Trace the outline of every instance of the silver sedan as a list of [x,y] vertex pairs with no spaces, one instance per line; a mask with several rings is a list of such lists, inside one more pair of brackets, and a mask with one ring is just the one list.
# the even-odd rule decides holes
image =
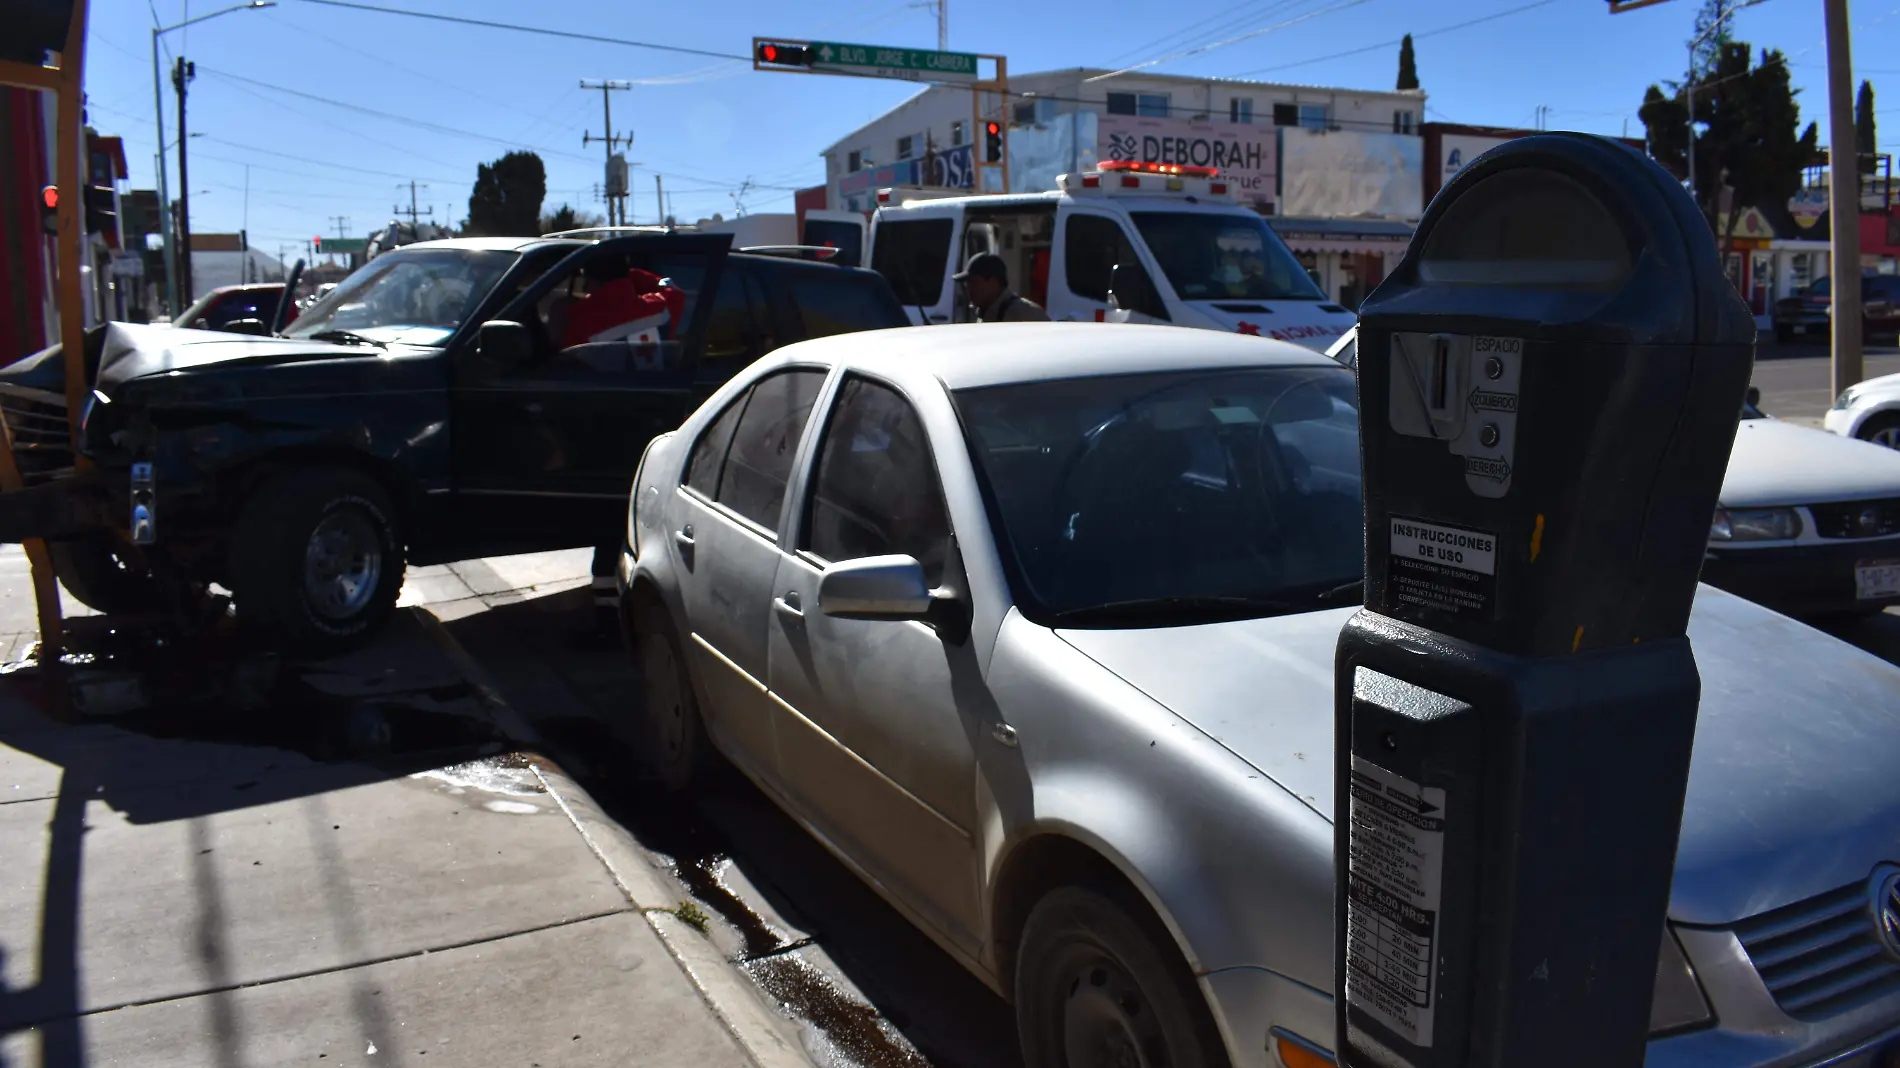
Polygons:
[[[726,757],[942,947],[1014,1004],[1029,1065],[1319,1066],[1332,1036],[1332,658],[1338,631],[1358,600],[1363,548],[1354,382],[1349,370],[1288,344],[1210,332],[1089,324],[1000,324],[835,336],[782,349],[732,380],[677,431],[651,445],[636,482],[620,574],[624,612],[646,685],[638,718],[659,774],[677,789]],[[1882,1065],[1900,1020],[1900,669],[1750,603],[1704,587],[1690,628],[1703,674],[1703,706],[1652,1019],[1651,1064]]]

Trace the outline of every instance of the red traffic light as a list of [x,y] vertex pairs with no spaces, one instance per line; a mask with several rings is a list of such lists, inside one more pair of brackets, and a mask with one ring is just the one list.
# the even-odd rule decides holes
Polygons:
[[1000,123],[992,121],[987,124],[986,133],[991,136],[996,136],[1000,134]]
[[48,210],[57,210],[59,197],[57,187],[53,185],[48,185],[42,189],[42,200],[44,207]]
[[765,62],[772,63],[777,63],[779,50],[777,45],[771,44],[761,46],[760,55]]
[[775,67],[811,67],[815,60],[812,48],[806,45],[775,42],[759,42],[755,48],[755,62]]

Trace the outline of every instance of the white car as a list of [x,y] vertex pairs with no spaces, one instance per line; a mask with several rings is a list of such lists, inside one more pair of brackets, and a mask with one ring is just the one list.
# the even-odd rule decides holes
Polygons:
[[[1877,613],[1900,602],[1900,453],[1775,419],[1759,410],[1759,392],[1749,389],[1714,517],[1701,580],[1789,614],[1808,616]],[[1356,329],[1336,342],[1326,354],[1348,367],[1357,368]],[[1891,376],[1895,409],[1889,429],[1900,434],[1900,376]],[[1835,426],[1838,411],[1830,413],[1829,428],[1852,438],[1853,434]]]
[[1844,437],[1856,438],[1894,449],[1900,449],[1900,374],[1892,374],[1861,382],[1843,391],[1826,415],[1824,423],[1827,430]]
[[[631,706],[662,781],[683,788],[719,752],[953,957],[1014,1003],[1027,1067],[1170,1064],[1176,1068],[1302,1068],[1327,1064],[1333,1018],[1333,721],[1335,644],[1362,591],[1363,539],[1356,391],[1350,373],[1294,345],[1202,330],[1039,322],[832,336],[779,349],[735,376],[676,431],[651,443],[635,483],[618,584],[645,691]],[[1690,625],[1703,695],[1651,1014],[1648,1066],[1887,1068],[1900,1021],[1900,667],[1720,590],[1701,589]]]

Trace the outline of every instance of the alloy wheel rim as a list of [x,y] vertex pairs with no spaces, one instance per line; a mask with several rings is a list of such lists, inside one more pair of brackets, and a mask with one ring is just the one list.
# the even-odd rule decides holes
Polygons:
[[330,621],[344,621],[361,613],[374,599],[383,571],[382,539],[372,519],[357,508],[342,508],[327,514],[312,532],[306,547],[304,566],[304,589],[307,602],[314,613]]
[[1900,449],[1900,425],[1881,428],[1874,432],[1869,439],[1873,443],[1892,449]]

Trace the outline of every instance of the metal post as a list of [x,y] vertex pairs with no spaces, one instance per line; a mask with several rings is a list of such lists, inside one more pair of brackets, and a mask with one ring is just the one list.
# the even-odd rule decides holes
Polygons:
[[1828,72],[1830,199],[1830,260],[1832,320],[1832,386],[1835,395],[1861,381],[1863,375],[1861,277],[1859,241],[1860,196],[1853,110],[1850,27],[1846,0],[1824,0]]
[[174,83],[177,94],[178,122],[180,134],[179,144],[180,188],[178,224],[180,234],[181,276],[180,294],[187,305],[193,300],[193,289],[189,204],[187,109],[188,83],[193,73],[193,66],[181,55],[175,60]]
[[[631,83],[626,81],[608,80],[592,82],[582,78],[579,86],[584,89],[600,89],[603,95],[605,134],[598,139],[587,133],[583,133],[583,145],[588,144],[595,140],[604,141],[604,152],[607,168],[605,175],[607,183],[605,190],[609,225],[623,225],[626,217],[625,203],[630,191],[623,185],[617,194],[612,188],[612,163],[616,140],[611,123],[611,92],[617,90],[625,91],[631,89]],[[630,136],[624,139],[629,145],[632,141]]]
[[657,173],[653,176],[655,180],[657,220],[661,225],[665,225],[667,221],[667,215],[661,175]]
[[158,144],[157,167],[157,179],[165,274],[166,318],[175,318],[179,313],[174,256],[175,255],[172,219],[165,160],[165,136],[163,122],[162,83],[160,69],[160,29],[155,27],[151,35],[154,86],[155,125]]

